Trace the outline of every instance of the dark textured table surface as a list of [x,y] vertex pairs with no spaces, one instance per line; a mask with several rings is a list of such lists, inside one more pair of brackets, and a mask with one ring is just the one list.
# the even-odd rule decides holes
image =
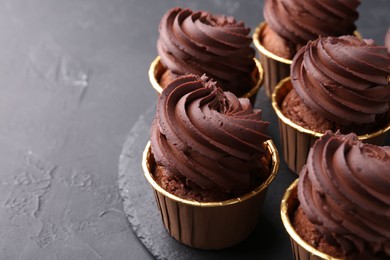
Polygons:
[[[189,7],[195,10],[202,9],[234,16],[253,28],[263,19],[262,11],[263,1],[214,0],[210,1],[94,0],[2,0],[0,4],[0,227],[0,259],[148,259],[153,257],[135,235],[124,212],[117,183],[119,158],[123,145],[130,134],[139,131],[139,122],[148,122],[156,101],[156,94],[148,82],[147,69],[157,53],[156,46],[158,22],[167,9],[176,5]],[[362,35],[383,44],[384,35],[390,23],[390,5],[388,0],[363,1],[359,9],[361,14],[357,24]],[[274,190],[282,190],[294,176],[284,167],[272,185]],[[260,97],[256,105],[267,111],[265,117],[274,120],[268,103]],[[249,246],[225,251],[246,258],[245,252],[253,249]],[[277,202],[282,194],[277,194],[270,205],[266,205],[278,219]],[[132,140],[140,147],[144,147],[144,137]],[[273,138],[278,138],[276,121],[271,134]],[[276,250],[286,251],[290,248],[281,248],[269,242]],[[187,257],[197,257],[195,252]]]

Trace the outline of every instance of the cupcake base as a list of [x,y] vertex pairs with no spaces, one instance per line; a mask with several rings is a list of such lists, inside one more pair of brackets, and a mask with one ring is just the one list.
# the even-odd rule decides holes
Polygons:
[[[297,193],[298,179],[296,179],[285,192],[281,204],[281,219],[286,230],[289,235],[292,249],[295,260],[336,260],[349,259],[353,260],[364,259],[385,259],[387,256],[381,255],[374,256],[366,253],[368,252],[363,253],[363,255],[357,253],[344,256],[340,251],[340,249],[327,243],[324,239],[319,239],[315,230],[311,230],[308,226],[313,225],[306,217],[299,207],[299,202]],[[298,234],[302,232],[306,232],[308,233],[315,232],[312,234],[306,234],[306,237],[312,240],[316,240],[319,244],[317,248],[309,244],[304,238]],[[301,218],[300,221],[303,221],[302,225],[306,225],[303,229],[297,225],[297,218]],[[339,255],[336,257],[331,255]]]
[[329,255],[323,253],[311,246],[302,239],[297,233],[294,228],[292,224],[292,220],[295,213],[299,205],[297,190],[298,178],[290,186],[286,191],[282,199],[281,206],[281,218],[284,226],[289,235],[292,249],[295,260],[318,260],[327,259],[331,260],[336,259]]
[[148,143],[143,155],[143,167],[146,178],[153,188],[157,205],[161,213],[161,217],[164,225],[170,235],[177,240],[182,243],[189,246],[202,249],[220,249],[232,246],[240,242],[250,235],[257,225],[268,186],[276,176],[279,165],[277,150],[272,141],[267,141],[267,149],[269,157],[269,167],[272,169],[269,176],[265,182],[251,192],[237,198],[223,201],[213,202],[200,202],[183,199],[167,192],[158,185],[153,178],[152,173],[155,166],[154,158],[150,151],[150,144]]
[[194,200],[202,202],[218,201],[230,199],[230,197],[225,193],[221,191],[216,191],[215,189],[211,189],[205,190],[197,185],[193,184],[189,189],[188,185],[184,185],[183,182],[173,178],[171,173],[165,167],[161,166],[155,166],[153,172],[153,176],[157,184],[165,190],[170,193],[182,198],[189,200]]

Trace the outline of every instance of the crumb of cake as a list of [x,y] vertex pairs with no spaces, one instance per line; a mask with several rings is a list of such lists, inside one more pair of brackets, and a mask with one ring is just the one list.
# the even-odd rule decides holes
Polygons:
[[286,40],[281,37],[268,26],[265,26],[261,34],[261,40],[262,44],[265,48],[266,49],[272,53],[280,57],[288,59],[292,59],[295,53],[295,49],[290,46],[289,45]]
[[374,132],[385,126],[388,121],[385,114],[377,115],[375,123],[370,123],[359,125],[354,125],[344,126],[331,121],[325,118],[314,111],[304,104],[303,100],[299,97],[296,91],[293,88],[286,96],[283,101],[281,106],[281,110],[283,114],[293,122],[298,125],[310,130],[321,133],[325,133],[325,131],[330,130],[334,132],[339,131],[344,134],[354,132],[358,135],[361,135]]
[[159,80],[159,83],[162,89],[166,88],[166,86],[168,86],[170,82],[172,82],[175,78],[172,74],[170,70],[165,70],[163,74],[161,76]]
[[293,225],[296,231],[302,239],[315,248],[320,251],[335,257],[343,257],[343,255],[340,248],[336,246],[330,244],[326,241],[324,237],[320,236],[320,235],[313,225],[309,220],[303,211],[301,207],[299,207],[295,212],[293,220]]
[[205,190],[201,188],[195,184],[191,183],[191,186],[185,184],[181,181],[174,178],[165,167],[161,166],[157,166],[154,172],[154,178],[159,185],[168,192],[173,194],[184,199],[193,200],[201,202],[219,201],[229,199],[228,194],[219,192],[214,190]]

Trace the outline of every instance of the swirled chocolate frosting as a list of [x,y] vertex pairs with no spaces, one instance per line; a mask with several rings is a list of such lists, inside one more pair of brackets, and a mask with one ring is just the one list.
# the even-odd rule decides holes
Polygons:
[[355,22],[359,16],[357,10],[361,0],[350,0],[346,1],[340,0],[335,1],[333,0],[266,0],[263,9],[265,19],[270,28],[283,38],[289,42],[296,46],[304,46],[309,40],[313,40],[321,36],[331,36],[352,35],[356,29]]
[[361,124],[375,122],[376,115],[384,114],[389,110],[390,94],[390,58],[384,46],[378,46],[371,40],[360,40],[353,36],[342,36],[340,37],[326,37],[311,41],[295,55],[291,69],[291,78],[293,86],[299,96],[307,106],[327,119],[342,125]]
[[346,255],[356,251],[362,254],[369,252],[374,256],[383,253],[390,257],[390,146],[382,147],[369,144],[365,144],[358,140],[355,134],[341,135],[335,135],[327,131],[325,135],[316,142],[310,151],[306,165],[300,174],[298,185],[298,197],[300,205],[308,218],[329,243],[341,247]]
[[168,11],[163,17],[159,26],[159,31],[160,35],[157,44],[158,53],[164,66],[168,69],[175,75],[195,74],[200,76],[204,74],[218,81],[225,91],[231,91],[237,95],[241,95],[251,89],[253,85],[251,74],[255,68],[255,64],[253,59],[255,54],[254,49],[250,47],[251,39],[248,35],[250,31],[243,22],[237,22],[233,17],[220,15],[214,15],[208,12],[202,11],[194,12],[188,9],[182,9],[177,7]]
[[261,161],[265,153],[264,143],[269,137],[264,134],[269,123],[261,120],[261,110],[253,109],[248,99],[244,98],[238,98],[230,92],[223,92],[220,88],[216,87],[216,83],[203,76],[188,75],[178,78],[165,88],[158,100],[156,117],[152,125],[150,138],[153,154],[157,164],[165,166],[174,177],[189,185],[194,183],[204,189],[216,189],[224,192],[237,194],[248,190],[254,178],[265,174],[269,175]]

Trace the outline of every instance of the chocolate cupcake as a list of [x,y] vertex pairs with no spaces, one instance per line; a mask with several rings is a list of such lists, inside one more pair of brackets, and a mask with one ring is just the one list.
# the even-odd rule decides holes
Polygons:
[[300,175],[299,180],[290,187],[284,196],[281,207],[282,220],[291,238],[295,259],[330,259],[331,257],[345,259],[390,259],[390,219],[388,215],[390,204],[390,147],[383,147],[362,143],[355,134],[339,135],[328,132],[322,137],[316,141],[309,154],[307,162]]
[[156,118],[152,125],[150,136],[151,148],[147,147],[144,154],[144,168],[146,177],[154,189],[165,227],[174,238],[187,245],[198,248],[217,249],[231,246],[245,239],[252,231],[256,225],[260,214],[262,203],[268,186],[275,176],[278,168],[278,156],[275,146],[265,133],[268,123],[261,120],[261,110],[253,109],[248,99],[240,98],[229,92],[223,92],[212,80],[194,75],[187,75],[175,80],[163,90],[158,101]]
[[152,64],[150,72],[151,81],[155,84],[158,83],[155,87],[159,93],[173,80],[182,75],[193,74],[200,76],[204,74],[216,80],[218,85],[226,91],[229,91],[240,97],[249,94],[255,95],[260,87],[262,79],[262,70],[260,64],[256,64],[254,49],[251,47],[250,28],[246,27],[244,22],[237,22],[232,16],[216,15],[203,11],[194,12],[188,9],[184,9],[177,7],[168,11],[162,18],[159,27],[159,38],[157,44],[158,53],[160,58]]
[[318,136],[322,135],[326,130],[339,131],[343,133],[356,132],[360,138],[375,144],[382,144],[390,125],[389,111],[390,95],[390,58],[384,46],[376,46],[372,40],[361,40],[353,36],[342,36],[340,37],[324,37],[310,42],[298,52],[293,61],[291,68],[291,79],[284,79],[275,90],[272,99],[274,108],[278,116],[285,158],[290,169],[298,173],[305,162],[310,147]]
[[351,35],[355,33],[357,35],[355,22],[358,18],[357,8],[360,4],[360,0],[342,1],[302,0],[265,0],[263,11],[265,22],[261,23],[256,30],[253,36],[254,43],[260,54],[260,59],[265,71],[265,88],[267,96],[270,97],[274,88],[280,80],[288,76],[290,71],[289,67],[294,56],[301,47],[305,46],[308,41],[317,39],[320,36],[334,36]]

